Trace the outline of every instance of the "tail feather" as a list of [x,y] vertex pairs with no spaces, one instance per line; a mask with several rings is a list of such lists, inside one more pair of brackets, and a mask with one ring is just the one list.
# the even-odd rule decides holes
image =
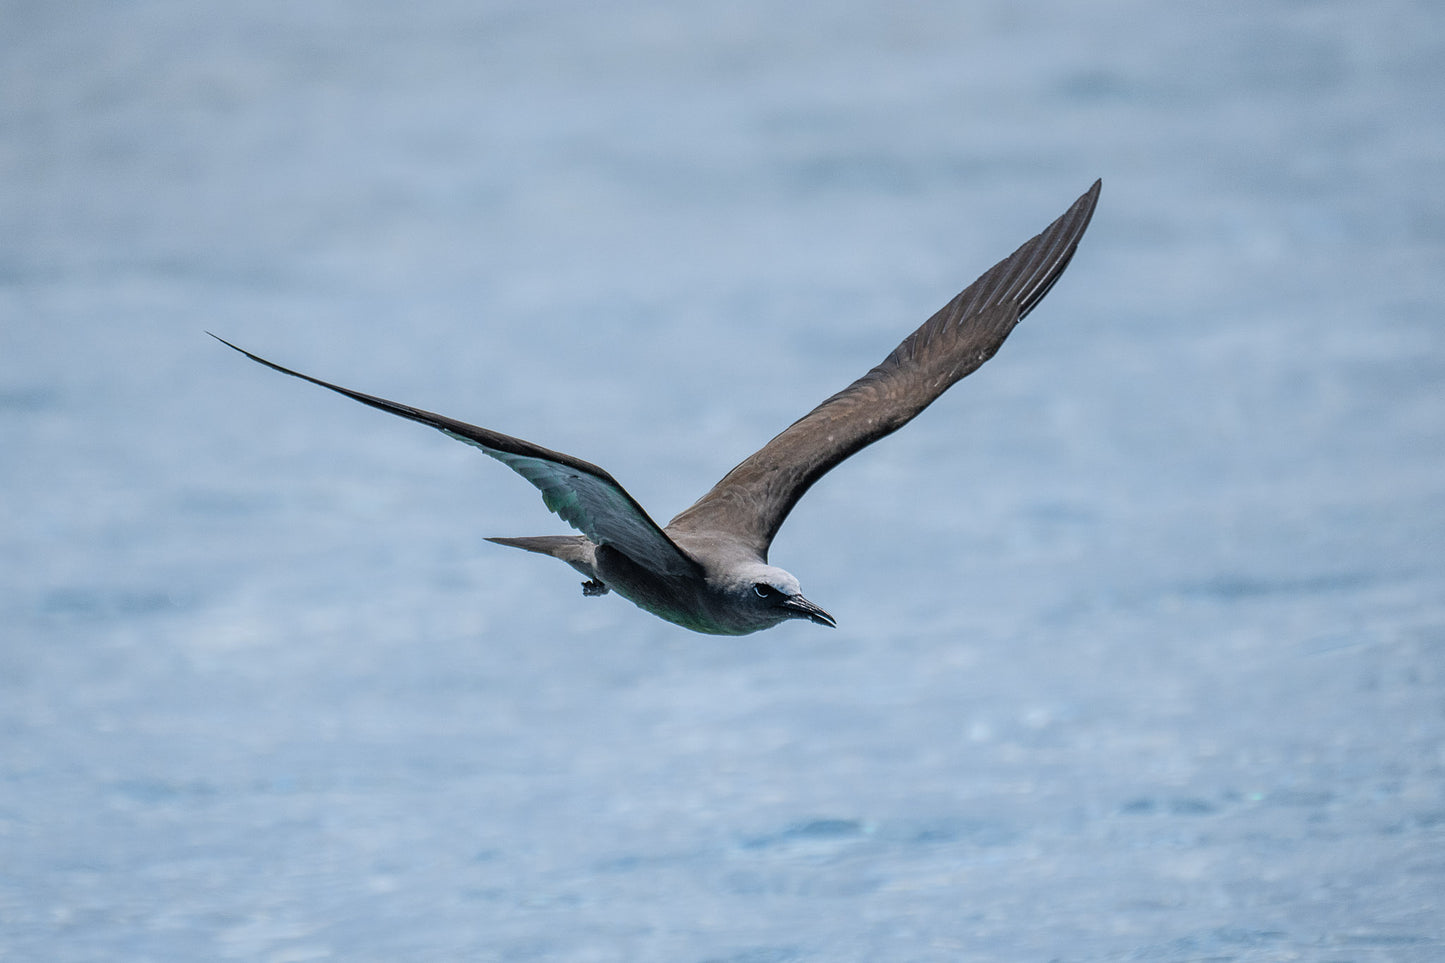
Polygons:
[[591,580],[598,580],[595,565],[595,544],[584,536],[563,535],[559,536],[515,537],[488,537],[487,541],[557,558],[565,562]]

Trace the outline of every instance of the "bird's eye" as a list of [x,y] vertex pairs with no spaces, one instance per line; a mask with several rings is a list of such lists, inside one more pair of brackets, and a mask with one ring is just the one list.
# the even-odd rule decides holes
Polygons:
[[759,598],[766,599],[770,598],[774,593],[772,587],[764,583],[756,583],[753,588],[755,593]]

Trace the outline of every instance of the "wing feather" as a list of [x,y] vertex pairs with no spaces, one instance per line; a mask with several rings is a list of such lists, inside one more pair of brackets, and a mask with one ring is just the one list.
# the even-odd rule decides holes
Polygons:
[[733,469],[704,496],[670,522],[666,530],[683,534],[709,533],[735,539],[765,561],[769,545],[796,502],[822,475],[856,452],[905,425],[952,385],[991,358],[1017,323],[1047,294],[1069,263],[1094,211],[1101,185],[1097,180],[1060,218],[970,285],[903,341],[882,363],[811,411]]
[[608,472],[586,461],[507,435],[430,412],[345,388],[275,364],[212,334],[218,340],[262,365],[333,391],[374,408],[430,426],[455,439],[474,446],[508,466],[540,490],[545,506],[596,544],[612,546],[640,564],[662,575],[689,575],[699,572],[698,563],[679,547]]

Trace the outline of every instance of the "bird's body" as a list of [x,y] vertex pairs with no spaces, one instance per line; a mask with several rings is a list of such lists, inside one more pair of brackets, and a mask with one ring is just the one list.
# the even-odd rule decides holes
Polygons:
[[882,363],[814,409],[728,473],[711,490],[663,528],[614,479],[595,465],[514,437],[342,387],[293,371],[226,343],[261,364],[324,387],[378,409],[429,425],[498,459],[539,488],[545,504],[582,534],[489,539],[497,543],[555,557],[587,576],[583,593],[598,596],[612,590],[650,613],[696,632],[730,635],[748,634],[796,617],[834,626],[832,617],[802,596],[797,578],[767,562],[769,544],[795,503],[817,479],[850,455],[903,426],[953,384],[992,357],[1014,326],[1041,300],[1067,266],[1092,215],[1101,187],[1097,181],[1064,215],[978,279],[908,337]]

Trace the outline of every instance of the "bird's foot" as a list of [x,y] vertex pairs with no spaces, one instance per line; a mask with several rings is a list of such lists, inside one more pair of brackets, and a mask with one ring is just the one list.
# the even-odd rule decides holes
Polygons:
[[585,597],[601,596],[607,594],[609,590],[608,586],[600,580],[590,579],[582,583],[583,593]]

